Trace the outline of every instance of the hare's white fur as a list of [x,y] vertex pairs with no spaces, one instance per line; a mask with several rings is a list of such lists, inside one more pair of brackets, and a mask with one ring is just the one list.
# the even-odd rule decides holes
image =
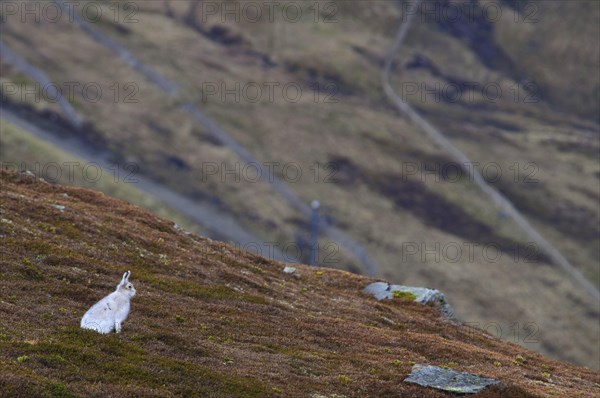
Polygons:
[[95,330],[100,333],[107,334],[114,330],[117,334],[121,332],[121,324],[128,316],[130,309],[130,300],[136,295],[136,290],[129,281],[130,271],[126,271],[115,291],[102,299],[91,307],[85,314],[82,319],[80,325],[82,328]]

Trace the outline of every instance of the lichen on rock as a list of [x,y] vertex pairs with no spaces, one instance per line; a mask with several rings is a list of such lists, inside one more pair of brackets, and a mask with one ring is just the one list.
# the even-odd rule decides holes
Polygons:
[[439,305],[441,313],[447,318],[454,319],[454,313],[450,305],[446,302],[444,294],[438,290],[434,289],[419,287],[413,287],[401,285],[391,285],[386,282],[373,282],[365,287],[364,292],[372,295],[379,301],[386,299],[391,299],[400,297],[405,298],[411,295],[414,297],[414,301],[423,304],[433,303]]

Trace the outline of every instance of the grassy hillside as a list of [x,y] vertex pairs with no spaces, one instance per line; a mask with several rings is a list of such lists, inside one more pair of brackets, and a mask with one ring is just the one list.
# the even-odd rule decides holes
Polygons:
[[[475,396],[488,397],[594,397],[600,387],[599,373],[550,359],[516,345],[503,342],[481,331],[452,323],[440,317],[437,309],[401,299],[378,302],[360,291],[371,279],[336,270],[299,265],[296,275],[283,274],[283,264],[236,250],[230,246],[176,230],[172,224],[128,203],[85,189],[49,184],[32,177],[3,170],[1,176],[0,265],[0,395],[9,397],[53,396],[60,397],[150,396],[273,397],[343,397],[398,396],[443,397],[447,395],[402,382],[414,363],[427,363],[498,378],[501,384]],[[103,335],[78,328],[79,319],[90,305],[114,288],[124,270],[130,270],[138,293],[132,304],[132,311],[121,334]],[[66,206],[62,211],[52,205]]]
[[98,173],[98,168],[93,165],[88,167],[88,163],[53,145],[45,142],[22,130],[2,119],[0,123],[1,138],[0,143],[0,158],[4,167],[9,169],[23,171],[28,170],[52,183],[57,183],[85,187],[99,191],[113,197],[122,199],[136,205],[147,209],[159,216],[168,219],[189,230],[196,231],[198,226],[164,205],[156,198],[146,193],[139,191],[131,181],[135,181],[133,176],[129,181],[125,178],[128,173],[116,175],[114,170],[103,170]]
[[[399,22],[403,19],[402,7],[394,1],[353,1],[321,2],[316,20],[313,2],[303,3],[303,17],[292,22],[276,7],[273,19],[265,17],[254,23],[244,14],[237,21],[218,13],[207,15],[200,6],[190,15],[190,1],[138,1],[133,23],[124,8],[116,18],[110,2],[93,2],[103,8],[102,20],[92,26],[128,49],[162,75],[184,87],[182,96],[173,100],[67,19],[22,23],[19,15],[10,15],[3,27],[3,41],[58,82],[96,82],[105,94],[97,101],[89,101],[78,87],[71,102],[91,127],[78,132],[124,161],[137,162],[142,172],[189,196],[212,199],[265,241],[290,242],[306,231],[307,222],[262,179],[256,183],[238,172],[239,182],[225,172],[243,166],[231,150],[219,144],[178,106],[191,100],[262,162],[280,162],[276,172],[304,202],[320,199],[325,216],[364,245],[379,267],[379,275],[405,284],[435,286],[446,293],[461,320],[500,328],[499,336],[558,358],[600,369],[599,308],[569,278],[538,253],[528,256],[528,239],[490,205],[489,200],[464,178],[446,179],[441,170],[451,162],[425,135],[391,107],[381,90],[381,66]],[[492,20],[459,20],[455,23],[418,16],[396,61],[393,83],[399,93],[411,82],[420,90],[406,99],[438,126],[482,169],[487,166],[498,167],[503,177],[494,183],[555,246],[596,285],[600,285],[600,238],[598,133],[598,47],[590,37],[598,37],[599,2],[532,2],[534,9],[519,9],[523,1],[501,1],[502,17]],[[493,102],[477,91],[472,99],[464,92],[460,100],[421,94],[467,83],[500,85],[504,96]],[[270,100],[264,84],[299,84],[303,96],[292,102],[278,89]],[[31,106],[38,110],[57,110],[56,104],[16,94],[8,96],[10,104]],[[0,81],[32,85],[32,81],[4,62]],[[362,273],[362,269],[343,252],[331,266]],[[253,82],[264,89],[259,101],[250,101],[252,93],[234,89]],[[301,179],[290,181],[282,166],[293,165],[302,171]],[[502,256],[492,261],[481,247],[499,246]],[[523,325],[534,325],[535,339],[523,339]],[[459,261],[453,261],[454,252],[443,250],[458,245],[463,250]],[[217,165],[218,173],[206,176],[206,165]],[[221,85],[239,94],[239,99],[225,94]],[[527,92],[525,84],[534,82],[539,89]],[[477,11],[493,2],[479,1]],[[115,99],[114,83],[121,89]],[[429,5],[449,5],[444,0]],[[478,247],[470,257],[468,247]],[[515,324],[521,333],[514,339]],[[210,94],[215,84],[219,92]]]

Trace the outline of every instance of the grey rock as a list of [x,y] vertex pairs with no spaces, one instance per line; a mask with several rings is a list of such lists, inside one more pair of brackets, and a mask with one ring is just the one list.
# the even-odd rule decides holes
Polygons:
[[374,282],[365,287],[364,292],[372,295],[379,301],[385,299],[389,299],[394,297],[389,289],[390,285],[386,282]]
[[473,374],[454,371],[441,368],[434,366],[415,364],[412,368],[412,372],[403,382],[418,384],[425,387],[430,387],[450,392],[463,394],[472,393],[476,393],[491,385],[498,384],[499,380],[478,376]]
[[453,311],[450,305],[446,302],[444,294],[438,290],[420,287],[414,287],[399,285],[391,285],[386,282],[374,282],[365,287],[364,292],[373,295],[377,300],[390,299],[394,298],[393,292],[396,291],[414,294],[415,298],[414,301],[423,304],[433,303],[438,304],[443,315],[452,319],[454,318]]
[[393,296],[393,292],[396,291],[408,293],[415,295],[415,301],[422,304],[426,304],[432,302],[438,302],[445,301],[444,295],[438,290],[420,287],[412,287],[400,285],[390,285],[390,291]]
[[292,274],[296,272],[296,268],[294,267],[289,266],[285,266],[283,270],[283,272],[288,274]]

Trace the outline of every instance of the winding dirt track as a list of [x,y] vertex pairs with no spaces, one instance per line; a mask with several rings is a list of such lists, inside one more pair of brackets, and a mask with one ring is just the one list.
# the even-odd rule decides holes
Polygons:
[[[429,137],[457,163],[462,165],[473,164],[466,155],[455,146],[444,136],[442,132],[425,119],[412,107],[399,96],[395,92],[390,83],[390,71],[394,60],[411,25],[412,20],[422,0],[417,0],[409,3],[406,16],[400,24],[393,44],[386,58],[382,74],[382,83],[386,94],[392,103],[397,107],[399,111],[407,115],[411,121],[427,133]],[[537,243],[550,258],[554,264],[559,266],[563,269],[586,291],[598,302],[600,298],[600,291],[549,242],[538,232],[516,208],[511,201],[487,183],[475,168],[465,167],[465,171],[476,185],[490,198],[499,209],[515,221],[518,226],[525,232],[530,239]]]

